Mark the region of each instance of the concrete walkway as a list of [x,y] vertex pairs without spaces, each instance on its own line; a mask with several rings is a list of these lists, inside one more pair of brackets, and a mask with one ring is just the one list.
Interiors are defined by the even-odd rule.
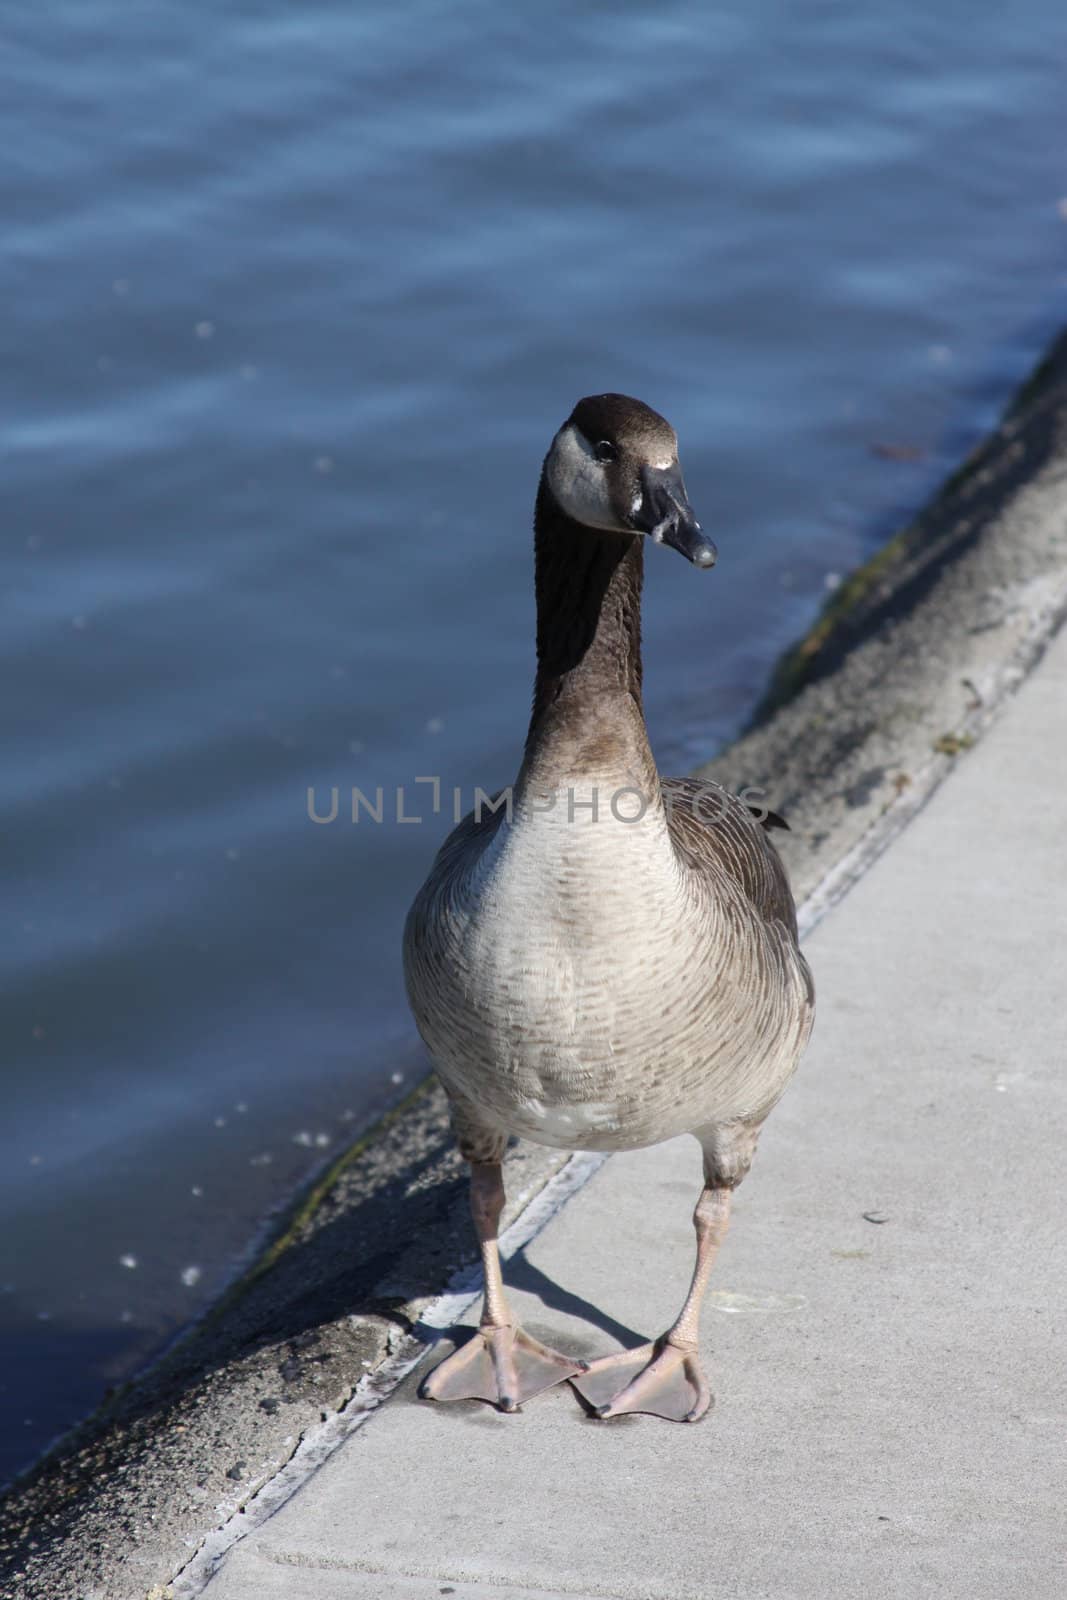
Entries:
[[[807,945],[820,997],[816,1035],[796,1081],[770,1120],[714,1276],[702,1340],[718,1401],[708,1420],[691,1428],[638,1417],[603,1425],[587,1419],[566,1385],[507,1418],[474,1403],[442,1408],[416,1401],[412,1378],[272,1518],[234,1547],[205,1591],[210,1600],[430,1600],[558,1600],[728,1600],[905,1600],[921,1596],[1049,1600],[1067,1593],[1063,1309],[1067,1272],[1064,1218],[1067,943],[1067,630],[1002,718]],[[536,1335],[587,1355],[661,1332],[676,1311],[691,1269],[691,1212],[700,1178],[698,1146],[688,1139],[610,1161],[508,1269],[520,1315]]]

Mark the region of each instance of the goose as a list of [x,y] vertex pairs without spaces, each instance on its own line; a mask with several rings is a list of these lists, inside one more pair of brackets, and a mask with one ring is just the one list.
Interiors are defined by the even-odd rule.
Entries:
[[[793,1073],[812,1028],[815,990],[798,942],[795,907],[784,867],[760,820],[740,799],[709,781],[658,777],[643,715],[640,613],[645,538],[681,553],[699,570],[713,566],[717,551],[696,520],[685,489],[674,430],[663,417],[635,398],[609,393],[583,398],[556,434],[543,463],[535,510],[536,676],[528,735],[516,783],[462,820],[442,845],[408,915],[404,935],[405,980],[414,1018],[448,1096],[454,1136],[470,1168],[470,1205],[484,1273],[484,1302],[478,1332],[428,1374],[420,1394],[435,1401],[482,1399],[509,1413],[545,1389],[569,1380],[594,1416],[609,1418],[635,1411],[692,1423],[707,1412],[713,1397],[698,1355],[699,1314],[712,1265],[727,1229],[733,1191],[749,1170],[762,1125]],[[512,1135],[565,1151],[615,1152],[649,1146],[683,1133],[695,1134],[703,1152],[703,1185],[695,1207],[696,1261],[689,1290],[675,1322],[653,1342],[588,1363],[541,1344],[515,1321],[502,1280],[497,1235],[504,1199],[501,1160]]]

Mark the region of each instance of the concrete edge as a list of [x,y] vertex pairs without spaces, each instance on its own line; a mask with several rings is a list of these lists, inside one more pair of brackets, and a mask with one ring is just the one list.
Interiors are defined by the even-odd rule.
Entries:
[[[477,1292],[465,1275],[471,1257],[461,1174],[450,1143],[443,1094],[429,1079],[339,1158],[299,1201],[263,1255],[199,1326],[15,1485],[0,1508],[0,1576],[22,1600],[166,1597],[175,1573],[183,1574],[174,1594],[193,1595],[224,1548],[271,1510],[374,1410],[424,1352],[427,1334],[450,1321]],[[967,462],[909,531],[911,560],[868,563],[881,586],[877,605],[834,669],[793,687],[791,697],[706,770],[735,787],[774,779],[774,801],[794,822],[785,846],[807,933],[906,826],[1036,663],[1067,609],[1067,338],[1062,336],[1017,397],[1000,428]],[[509,1252],[533,1236],[592,1172],[560,1156],[522,1146],[509,1157]]]
[[760,727],[811,684],[838,671],[851,651],[896,612],[912,608],[935,582],[946,566],[973,545],[981,530],[981,499],[990,480],[1004,480],[1014,466],[1033,470],[1026,457],[1025,434],[1032,434],[1042,413],[1052,416],[1064,400],[1065,375],[1061,341],[1056,341],[1012,398],[997,427],[977,443],[919,514],[891,537],[865,562],[850,572],[826,601],[810,629],[781,655],[745,732]]
[[[808,677],[791,681],[788,701],[758,720],[734,745],[699,771],[735,789],[762,787],[791,822],[792,834],[776,837],[800,901],[825,881],[843,858],[864,859],[863,837],[888,814],[901,825],[986,727],[1037,661],[1067,610],[1067,334],[1061,335],[1023,387],[996,430],[978,447],[921,515],[895,539],[892,560],[879,551],[844,587],[858,594],[847,643],[839,610],[832,614],[832,647],[821,618],[791,657],[813,642]],[[844,652],[825,674],[816,659],[841,647]]]

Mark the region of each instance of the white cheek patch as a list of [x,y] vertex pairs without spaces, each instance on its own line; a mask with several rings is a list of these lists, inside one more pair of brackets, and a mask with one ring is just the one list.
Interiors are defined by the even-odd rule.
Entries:
[[631,531],[622,524],[612,503],[605,466],[595,458],[591,448],[574,427],[566,426],[556,437],[549,455],[546,472],[549,488],[560,507],[574,520],[584,525],[608,531],[621,532]]

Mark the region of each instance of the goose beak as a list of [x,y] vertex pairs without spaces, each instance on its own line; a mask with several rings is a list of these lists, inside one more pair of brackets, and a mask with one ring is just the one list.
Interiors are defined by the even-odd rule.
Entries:
[[666,544],[683,555],[698,568],[709,568],[715,563],[717,552],[714,543],[705,535],[692,510],[679,466],[675,463],[665,468],[646,466],[640,469],[641,499],[633,517],[635,530],[646,533],[654,542]]

